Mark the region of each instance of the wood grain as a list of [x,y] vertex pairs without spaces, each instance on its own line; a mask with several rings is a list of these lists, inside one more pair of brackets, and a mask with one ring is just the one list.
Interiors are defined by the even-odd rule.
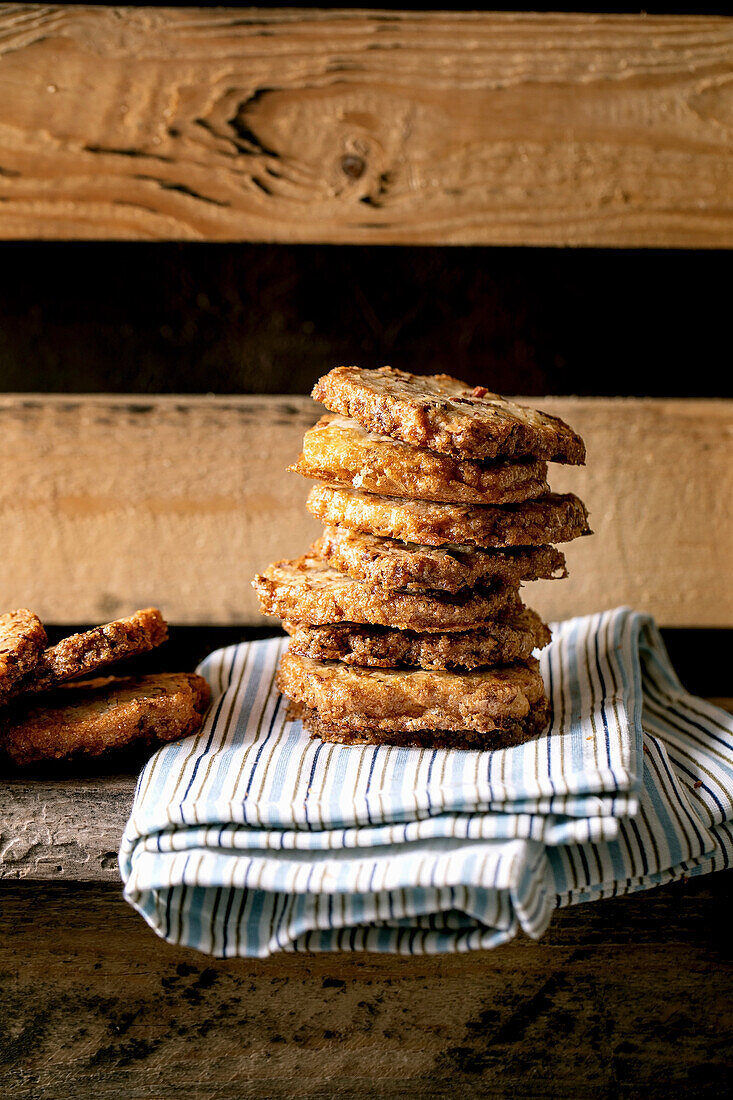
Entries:
[[539,944],[519,939],[490,953],[422,958],[379,956],[285,956],[268,960],[217,961],[161,943],[111,886],[4,884],[0,909],[0,1091],[16,1100],[104,1100],[184,1097],[188,1100],[237,1100],[246,1097],[404,1100],[408,1097],[606,1097],[688,1098],[725,1096],[731,1028],[726,1016],[731,976],[729,938],[730,873],[560,912]]
[[77,773],[64,779],[4,778],[0,781],[0,880],[8,881],[14,879],[119,882],[117,858],[123,831],[131,810],[137,773],[86,777]]
[[483,13],[113,8],[8,4],[0,9],[0,236],[7,238],[104,238],[339,242],[723,247],[733,245],[733,101],[730,94],[733,25],[726,18]]
[[[284,469],[298,454],[304,429],[315,421],[321,408],[307,398],[251,397],[0,397],[0,516],[3,532],[3,568],[0,572],[0,608],[31,606],[49,623],[97,623],[141,607],[158,604],[173,624],[262,624],[249,580],[270,561],[302,553],[321,528],[303,507],[309,483]],[[570,579],[531,584],[526,600],[547,618],[562,618],[624,603],[654,614],[662,626],[733,626],[733,515],[728,505],[733,493],[733,467],[730,461],[733,402],[706,400],[537,398],[529,402],[565,418],[588,442],[588,465],[583,469],[551,467],[550,480],[556,490],[577,492],[588,504],[595,535],[567,545]]]

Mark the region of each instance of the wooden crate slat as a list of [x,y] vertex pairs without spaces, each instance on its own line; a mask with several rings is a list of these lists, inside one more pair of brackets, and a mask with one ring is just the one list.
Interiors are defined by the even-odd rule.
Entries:
[[721,247],[733,245],[733,177],[730,106],[727,87],[733,53],[733,24],[724,18],[331,10],[94,8],[8,4],[0,9],[0,238],[90,238],[407,243]]
[[[302,553],[322,528],[303,506],[310,483],[284,469],[298,454],[304,430],[318,418],[320,408],[307,397],[85,397],[0,395],[0,515],[3,531],[3,567],[0,573],[0,607],[32,606],[48,623],[98,622],[152,603],[160,606],[172,622],[182,624],[262,624],[249,579],[272,560]],[[589,464],[583,468],[550,466],[550,481],[555,490],[577,492],[588,504],[595,535],[566,545],[570,579],[535,583],[525,589],[526,600],[547,618],[560,618],[622,604],[653,613],[662,626],[729,627],[733,624],[733,517],[729,505],[733,490],[730,456],[733,402],[718,400],[534,398],[529,402],[563,417],[587,439]]]

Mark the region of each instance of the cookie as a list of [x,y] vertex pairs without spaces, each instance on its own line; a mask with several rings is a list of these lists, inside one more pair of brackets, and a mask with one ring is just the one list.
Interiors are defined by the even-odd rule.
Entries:
[[321,661],[336,661],[372,668],[416,667],[426,669],[472,669],[530,658],[535,648],[544,648],[552,638],[549,629],[535,612],[522,606],[505,617],[495,620],[478,629],[443,633],[424,633],[349,622],[316,626],[285,620],[283,626],[291,637],[290,649],[293,653]]
[[167,639],[167,625],[158,608],[148,608],[136,612],[132,615],[66,638],[43,652],[31,673],[15,685],[14,694],[49,690],[61,683],[98,670],[116,661],[135,656],[155,648]]
[[321,719],[359,734],[365,728],[391,732],[445,730],[489,732],[503,721],[524,719],[537,704],[545,705],[544,687],[537,660],[533,658],[508,665],[460,673],[448,671],[366,669],[337,662],[324,662],[301,656],[288,650],[282,658],[278,675],[278,687],[292,701],[316,711]]
[[517,589],[504,585],[492,590],[484,589],[468,590],[466,594],[452,597],[438,592],[406,593],[367,585],[335,570],[321,559],[309,554],[296,559],[277,562],[270,566],[252,582],[260,602],[263,613],[315,626],[340,622],[367,623],[402,629],[429,632],[464,630],[481,625],[518,603]]
[[481,387],[472,387],[447,375],[415,375],[389,367],[367,370],[352,366],[340,366],[320,379],[311,394],[330,411],[354,419],[369,432],[390,436],[408,444],[471,460],[523,455],[570,464],[584,464],[585,446],[582,439],[561,419],[526,406],[514,403]]
[[305,434],[302,454],[290,470],[334,486],[345,486],[372,493],[434,501],[466,503],[502,503],[523,501],[548,492],[547,463],[533,458],[512,461],[500,460],[480,462],[463,460],[403,443],[388,436],[367,432],[355,420],[328,414]]
[[175,740],[195,732],[199,729],[210,700],[210,688],[203,678],[195,674],[179,673],[126,678],[106,677],[62,686],[45,696],[17,701],[0,714],[0,751],[18,766],[52,760],[63,760],[80,756],[94,756],[135,743],[150,744]]
[[34,669],[47,642],[46,632],[39,618],[29,609],[19,609],[0,615],[0,705],[6,700],[20,680]]
[[345,527],[329,526],[311,548],[311,553],[324,558],[336,569],[370,585],[409,590],[437,589],[452,593],[480,584],[489,585],[498,580],[515,588],[521,582],[567,576],[565,556],[553,546],[523,547],[489,550],[467,545],[447,544],[441,547],[430,547],[350,530]]
[[477,751],[489,751],[507,748],[524,743],[539,736],[548,724],[549,709],[546,703],[536,703],[525,718],[499,721],[493,730],[486,732],[471,730],[424,730],[408,732],[376,729],[364,726],[357,730],[344,725],[322,719],[317,711],[301,706],[292,705],[289,716],[302,721],[303,725],[312,735],[324,741],[350,745],[378,745],[382,744],[427,749],[461,749]]
[[468,543],[484,547],[526,546],[568,541],[591,533],[584,504],[575,494],[547,494],[535,500],[504,506],[455,504],[428,502],[363,493],[350,489],[330,487],[319,483],[312,488],[306,502],[310,512],[325,524],[338,526],[403,541],[435,546]]

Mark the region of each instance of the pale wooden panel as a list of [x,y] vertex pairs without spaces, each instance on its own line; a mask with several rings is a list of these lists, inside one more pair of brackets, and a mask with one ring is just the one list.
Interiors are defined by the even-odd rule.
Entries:
[[[0,396],[0,517],[3,533],[3,568],[0,574],[0,607],[31,606],[49,622],[96,622],[155,602],[174,623],[247,624],[261,622],[249,578],[271,560],[301,553],[321,528],[303,507],[309,483],[284,469],[297,454],[304,429],[318,418],[320,407],[305,397],[157,398]],[[733,465],[730,457],[733,402],[708,400],[542,398],[532,402],[565,418],[587,439],[589,464],[584,468],[550,467],[553,487],[577,492],[589,505],[595,536],[566,545],[571,578],[534,584],[525,589],[526,600],[548,618],[560,618],[625,603],[652,613],[666,626],[733,626]]]
[[733,56],[733,23],[723,18],[412,12],[96,8],[8,5],[0,10],[0,235],[10,238],[100,238],[415,243],[455,243],[722,247],[733,245],[730,69]]
[[262,622],[250,584],[253,574],[275,556],[300,553],[321,528],[305,511],[306,482],[284,469],[298,452],[304,430],[317,419],[317,406],[307,398],[145,398],[136,403],[128,398],[0,397],[0,461],[4,476],[0,489],[0,513],[5,534],[4,567],[0,576],[0,606],[28,604],[49,621],[70,622],[104,619],[133,607],[160,604],[172,622],[207,624]]
[[733,401],[707,400],[540,398],[527,400],[568,420],[588,442],[588,463],[582,470],[550,465],[550,482],[557,491],[574,491],[589,505],[594,536],[563,545],[571,575],[565,582],[539,582],[524,589],[527,600],[547,617],[556,619],[622,604],[651,613],[662,626],[733,626],[733,436]]
[[728,1010],[731,972],[725,918],[729,904],[729,876],[717,875],[628,897],[560,910],[540,943],[518,939],[489,953],[419,958],[368,955],[282,956],[266,960],[217,960],[161,943],[111,886],[76,887],[3,883],[0,908],[0,1093],[16,1100],[98,1100],[182,1098],[189,1100],[324,1100],[384,1100],[477,1098],[643,1096],[648,1100],[725,1094],[729,1075]]

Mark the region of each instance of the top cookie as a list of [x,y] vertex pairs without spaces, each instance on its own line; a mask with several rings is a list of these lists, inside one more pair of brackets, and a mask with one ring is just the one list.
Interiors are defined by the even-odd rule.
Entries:
[[91,673],[117,661],[144,653],[163,643],[167,637],[167,624],[157,607],[140,610],[129,616],[62,639],[58,644],[43,651],[32,669],[10,689],[10,695],[47,691],[64,682]]
[[42,652],[47,643],[47,636],[40,619],[29,609],[20,609],[0,615],[0,705],[10,695],[18,682],[36,667]]
[[416,375],[389,367],[367,370],[352,366],[340,366],[316,382],[312,396],[331,411],[354,419],[368,431],[390,436],[414,446],[473,460],[510,456],[532,455],[537,458],[569,464],[583,464],[586,459],[584,441],[561,419],[531,408],[511,402],[481,387],[471,387],[447,375]]
[[334,486],[343,486],[383,495],[440,502],[471,503],[514,503],[538,497],[549,491],[546,462],[529,457],[518,460],[470,461],[407,444],[388,436],[366,431],[354,419],[328,414],[304,434],[302,454],[290,470]]

